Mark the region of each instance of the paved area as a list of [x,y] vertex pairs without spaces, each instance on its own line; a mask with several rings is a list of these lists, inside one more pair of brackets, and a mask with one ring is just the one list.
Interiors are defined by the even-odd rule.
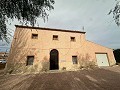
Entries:
[[92,69],[86,70],[74,71],[66,72],[42,73],[38,74],[22,75],[2,75],[2,73],[3,71],[0,72],[0,90],[120,90],[120,66],[116,66],[112,67],[105,67]]

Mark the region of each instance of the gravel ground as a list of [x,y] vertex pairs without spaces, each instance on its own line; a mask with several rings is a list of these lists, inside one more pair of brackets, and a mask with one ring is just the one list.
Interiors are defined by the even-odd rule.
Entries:
[[105,67],[97,68],[86,70],[73,71],[65,72],[60,72],[56,71],[51,73],[42,73],[38,74],[20,75],[3,75],[3,70],[0,70],[0,90],[120,90],[120,66],[116,66],[112,67]]

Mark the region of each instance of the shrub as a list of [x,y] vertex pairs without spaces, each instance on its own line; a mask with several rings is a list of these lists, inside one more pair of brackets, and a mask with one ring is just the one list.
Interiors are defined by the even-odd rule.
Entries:
[[80,55],[78,59],[80,67],[80,69],[83,68],[94,68],[95,67],[95,63],[92,59],[92,61],[90,61],[90,57],[89,54],[84,55],[86,56]]

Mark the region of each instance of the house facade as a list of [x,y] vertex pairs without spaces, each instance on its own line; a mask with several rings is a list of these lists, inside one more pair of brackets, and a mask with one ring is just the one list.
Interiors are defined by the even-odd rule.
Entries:
[[87,62],[94,62],[95,65],[100,66],[110,66],[115,64],[115,58],[114,60],[113,50],[100,45],[94,43],[90,41],[86,40],[85,36],[85,32],[68,30],[55,29],[47,28],[34,27],[24,26],[20,26],[16,25],[16,28],[9,55],[8,59],[7,66],[8,69],[12,68],[12,69],[25,72],[28,71],[32,71],[32,70],[37,72],[41,71],[52,70],[61,70],[65,69],[68,70],[72,70],[80,67],[82,61]]

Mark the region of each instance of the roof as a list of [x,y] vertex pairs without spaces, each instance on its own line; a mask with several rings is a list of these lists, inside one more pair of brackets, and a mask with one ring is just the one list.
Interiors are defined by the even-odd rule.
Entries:
[[55,31],[68,32],[77,33],[81,33],[85,34],[86,32],[81,31],[69,30],[58,29],[50,28],[37,27],[28,26],[16,25],[14,26],[21,28],[26,28],[35,29],[39,29],[46,30]]

